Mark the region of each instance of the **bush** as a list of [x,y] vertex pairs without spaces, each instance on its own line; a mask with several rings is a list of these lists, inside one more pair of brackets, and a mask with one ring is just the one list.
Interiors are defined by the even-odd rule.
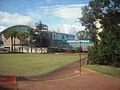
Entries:
[[[90,48],[89,53],[89,59],[91,64],[97,64],[106,65],[110,65],[118,67],[120,67],[120,41],[113,41],[113,43],[111,40],[111,44],[107,45],[103,43],[102,42],[95,46]],[[116,42],[116,44],[114,43]]]

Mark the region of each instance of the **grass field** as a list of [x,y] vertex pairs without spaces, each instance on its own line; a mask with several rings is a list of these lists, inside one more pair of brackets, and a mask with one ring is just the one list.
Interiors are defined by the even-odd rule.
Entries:
[[119,78],[120,80],[120,68],[112,67],[112,66],[98,65],[87,65],[86,67],[93,70],[104,74],[109,75],[113,77]]
[[9,75],[24,76],[34,76],[39,75],[50,72],[61,67],[63,67],[77,60],[78,60],[78,55],[76,54],[64,54],[66,55],[62,54],[57,55],[55,54],[0,54],[0,75]]

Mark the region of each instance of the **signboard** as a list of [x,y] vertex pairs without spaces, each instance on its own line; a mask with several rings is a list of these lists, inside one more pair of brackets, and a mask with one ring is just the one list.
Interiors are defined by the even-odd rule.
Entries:
[[0,88],[9,89],[18,90],[17,81],[16,80],[16,76],[0,76]]

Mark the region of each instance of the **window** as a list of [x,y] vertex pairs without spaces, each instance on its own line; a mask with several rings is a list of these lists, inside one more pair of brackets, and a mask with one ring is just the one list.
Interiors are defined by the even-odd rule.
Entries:
[[70,35],[66,35],[66,38],[70,37],[68,36]]
[[64,35],[62,35],[62,39],[64,39]]
[[57,38],[55,36],[54,34],[54,38]]

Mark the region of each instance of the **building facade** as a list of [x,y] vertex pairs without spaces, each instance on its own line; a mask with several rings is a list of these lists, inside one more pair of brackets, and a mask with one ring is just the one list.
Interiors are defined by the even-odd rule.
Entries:
[[[7,40],[4,36],[3,38],[1,36],[0,38],[2,38],[4,49],[8,51],[12,51],[11,45],[12,46],[13,44],[13,51],[18,52],[41,52],[41,47],[48,48],[46,49],[51,48],[52,50],[55,49],[57,50],[62,49],[68,50],[72,49],[76,50],[77,48],[81,46],[83,51],[88,51],[88,48],[93,45],[92,44],[90,41],[91,40],[77,40],[75,39],[75,35],[68,34],[55,32],[45,31],[40,32],[42,33],[40,39],[42,36],[42,39],[37,40],[40,41],[35,44],[31,45],[30,46],[31,42],[30,44],[29,40],[27,40],[21,43],[21,44],[20,46],[20,41],[17,37],[12,39],[16,40],[14,41],[16,42],[12,44],[11,42],[11,38],[9,37]],[[11,28],[19,32],[27,32],[30,28],[29,26],[21,25],[15,25],[17,26],[13,26],[4,30],[0,35],[3,36],[4,33]],[[48,50],[43,50],[46,51]]]
[[4,33],[9,30],[12,29],[13,29],[19,32],[25,32],[31,27],[24,25],[15,25],[17,26],[13,26],[6,29],[1,32],[2,36],[3,46],[5,51],[12,51],[11,45],[12,47],[13,45],[13,51],[17,52],[21,52],[22,48],[21,50],[20,44],[20,40],[16,37],[15,39],[13,36],[13,40],[16,42],[12,44],[11,41],[11,37],[7,38],[5,38]]
[[[42,47],[52,47],[50,46],[55,47],[59,47],[61,45],[63,47],[62,45],[66,45],[68,40],[74,40],[75,38],[75,36],[73,35],[61,33],[46,31],[42,31],[42,43]],[[20,46],[20,41],[17,37],[12,39],[16,40],[14,41],[16,42],[12,44],[11,42],[11,38],[6,39],[4,36],[3,41],[3,43],[4,49],[8,51],[12,51],[11,45],[12,46],[13,44],[13,51],[18,52],[31,52],[31,47],[29,47],[29,45],[30,43],[26,41],[27,42],[22,43],[22,46]],[[11,28],[19,32],[25,32],[30,28],[29,26],[21,25],[15,25],[17,26],[13,26],[4,30],[2,33],[3,34],[8,30]],[[32,45],[32,52],[36,52],[36,46],[37,48],[37,52],[41,52],[40,49],[41,45]],[[37,44],[41,44],[41,43],[38,42]],[[46,45],[46,41],[47,43],[49,45]]]
[[59,40],[63,41],[74,40],[75,39],[75,35],[67,34],[54,32],[49,33],[51,34],[52,40],[58,40],[59,42]]

